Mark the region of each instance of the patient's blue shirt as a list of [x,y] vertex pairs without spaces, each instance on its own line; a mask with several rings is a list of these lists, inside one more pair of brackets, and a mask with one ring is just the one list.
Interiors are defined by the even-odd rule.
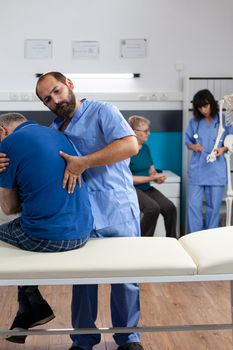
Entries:
[[0,152],[6,153],[10,159],[10,163],[6,170],[0,174],[0,187],[12,189],[13,188],[18,188],[21,204],[21,215],[20,222],[22,230],[27,234],[40,238],[55,240],[67,240],[83,238],[89,236],[93,226],[92,214],[85,182],[83,181],[80,189],[77,185],[74,194],[68,194],[66,189],[62,189],[62,181],[66,164],[64,160],[59,154],[60,149],[72,155],[77,155],[72,144],[63,133],[38,124],[32,121],[27,121],[16,128],[0,145]]

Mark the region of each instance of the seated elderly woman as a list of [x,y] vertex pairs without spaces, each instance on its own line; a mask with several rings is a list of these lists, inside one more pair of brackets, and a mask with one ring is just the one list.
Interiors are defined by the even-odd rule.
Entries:
[[127,120],[135,133],[139,144],[139,151],[137,155],[132,157],[130,163],[130,169],[132,173],[134,186],[135,186],[138,198],[140,210],[143,214],[141,221],[141,236],[153,236],[159,214],[163,214],[166,233],[166,236],[172,237],[176,237],[176,228],[177,214],[175,205],[159,191],[150,185],[150,182],[153,181],[160,184],[164,182],[166,178],[163,174],[157,172],[154,166],[150,150],[146,142],[150,133],[149,126],[150,128],[150,121],[146,118],[139,116],[132,116]]

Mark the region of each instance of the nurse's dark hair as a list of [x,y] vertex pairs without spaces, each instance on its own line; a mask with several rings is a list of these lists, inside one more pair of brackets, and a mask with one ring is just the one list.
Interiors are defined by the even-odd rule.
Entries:
[[204,118],[204,117],[198,109],[208,104],[210,104],[210,112],[211,118],[215,117],[218,112],[218,103],[215,99],[212,93],[207,89],[204,89],[199,91],[194,95],[192,103],[193,105],[193,113],[196,120],[200,120],[200,119]]
[[19,113],[15,112],[8,112],[10,113],[5,113],[0,115],[0,125],[2,125],[6,127],[10,125],[13,122],[18,122],[22,123],[27,121],[27,118],[23,115]]
[[67,80],[66,75],[65,77],[62,73],[55,71],[49,71],[51,72],[47,72],[41,75],[38,80],[36,86],[36,94],[39,99],[41,99],[41,97],[39,95],[37,90],[39,83],[43,81],[46,77],[50,76],[54,77],[57,81],[63,82],[61,83],[66,84],[66,78]]

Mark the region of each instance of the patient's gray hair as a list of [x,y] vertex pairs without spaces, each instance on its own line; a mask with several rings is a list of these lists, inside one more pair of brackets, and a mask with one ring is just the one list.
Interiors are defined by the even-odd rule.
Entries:
[[10,125],[13,122],[20,122],[22,123],[27,121],[27,118],[21,114],[16,112],[8,112],[10,113],[5,113],[0,115],[0,124],[6,126],[6,127]]
[[132,115],[132,116],[128,118],[128,122],[133,130],[135,130],[139,127],[141,127],[146,124],[146,125],[150,126],[150,120],[144,117],[136,115]]

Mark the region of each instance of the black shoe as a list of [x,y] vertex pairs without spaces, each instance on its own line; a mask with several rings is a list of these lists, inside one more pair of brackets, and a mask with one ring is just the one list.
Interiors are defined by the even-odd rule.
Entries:
[[144,350],[142,346],[139,342],[130,342],[132,343],[127,343],[123,345],[118,347],[117,350]]
[[[18,311],[10,329],[11,330],[26,330],[33,327],[40,325],[42,325],[48,322],[53,319],[54,319],[55,316],[53,312],[48,303],[44,300],[42,302],[34,304],[29,312],[24,312],[22,313]],[[21,344],[24,344],[27,336],[26,335],[18,336],[13,335],[5,338],[8,341]]]
[[31,306],[31,318],[29,328],[36,327],[34,326],[42,325],[46,323],[55,318],[53,311],[49,305],[46,300],[43,299],[40,303],[36,303]]
[[[30,314],[31,313],[27,312],[22,313],[18,311],[14,320],[10,328],[10,330],[20,331],[21,330],[26,330],[29,328],[30,322]],[[16,343],[23,344],[25,343],[26,335],[18,336],[13,335],[5,338],[8,341]]]

